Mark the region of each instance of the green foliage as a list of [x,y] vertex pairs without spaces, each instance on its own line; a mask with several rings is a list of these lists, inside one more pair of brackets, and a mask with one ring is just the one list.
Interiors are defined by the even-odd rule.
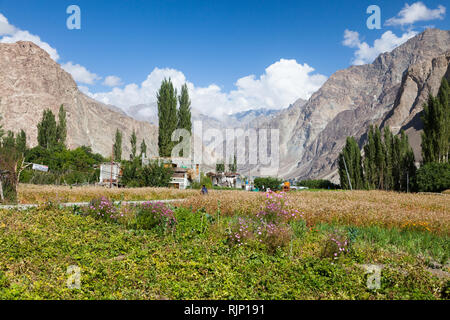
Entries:
[[335,184],[328,180],[322,180],[324,179],[320,180],[302,180],[298,182],[297,181],[297,186],[302,186],[307,187],[311,189],[337,189],[341,186]]
[[[49,208],[35,208],[27,211],[2,211],[2,226],[0,232],[0,299],[190,299],[226,299],[230,300],[265,299],[275,300],[280,299],[439,299],[448,298],[448,280],[440,280],[430,273],[420,258],[405,252],[392,241],[386,246],[381,238],[363,236],[365,231],[360,228],[354,247],[350,253],[337,260],[320,258],[323,240],[335,226],[321,227],[319,232],[306,231],[302,238],[296,238],[273,254],[263,244],[230,248],[225,242],[227,235],[216,221],[209,220],[204,212],[191,212],[187,209],[175,209],[175,215],[178,221],[175,232],[158,233],[156,229],[146,230],[133,228],[118,221],[108,221],[78,214],[69,209]],[[384,266],[381,273],[381,288],[375,292],[366,287],[367,276],[360,264],[373,264],[375,260]],[[78,265],[81,270],[81,290],[71,290],[66,287],[68,265]],[[420,243],[424,238],[417,233],[407,243]],[[443,250],[449,249],[441,246],[449,239],[443,238],[434,243]],[[224,217],[221,225],[225,226],[232,222],[233,217]],[[204,224],[208,220],[208,228],[202,228],[202,216]],[[23,268],[25,261],[34,268]],[[425,249],[428,242],[421,244]]]
[[[177,112],[177,119],[178,117],[177,128],[180,129],[185,129],[191,134],[192,129],[191,112],[190,106],[191,104],[189,97],[188,89],[186,84],[184,84],[181,89],[181,94],[178,98],[179,102],[179,108]],[[188,156],[182,154],[183,150],[181,150],[180,156]],[[190,148],[190,141],[188,141],[188,145]]]
[[137,137],[134,128],[132,134],[130,138],[131,150],[130,160],[134,159],[136,157],[137,149]]
[[281,189],[280,185],[282,184],[282,180],[277,178],[269,177],[259,177],[254,179],[254,186],[260,190],[264,191],[265,190],[269,189],[274,191],[279,190]]
[[430,93],[427,104],[423,106],[422,120],[424,126],[422,136],[422,149],[423,163],[426,164],[432,162],[449,162],[450,142],[450,106],[449,101],[450,89],[447,80],[443,77],[437,97],[433,97]]
[[50,149],[56,146],[57,142],[57,126],[54,114],[52,112],[50,109],[46,109],[43,113],[42,120],[38,123],[37,127],[38,131],[38,145],[43,148]]
[[23,129],[17,134],[16,139],[16,143],[15,141],[16,148],[19,153],[24,154],[27,150],[27,139],[25,131]]
[[363,173],[361,161],[361,155],[359,147],[356,141],[353,137],[347,137],[346,144],[343,150],[340,154],[338,159],[339,171],[341,186],[344,189],[359,189],[363,188]]
[[140,146],[141,158],[145,156],[146,156],[147,152],[147,146],[145,142],[145,138],[144,140],[143,138]]
[[122,166],[123,170],[122,183],[129,187],[168,187],[173,173],[173,168],[164,166],[164,163],[156,161],[152,161],[146,166],[142,166],[141,161],[138,157],[130,161],[123,161]]
[[174,231],[177,223],[174,212],[163,203],[161,202],[147,202],[140,205],[135,206],[134,210],[135,210],[136,218],[135,227],[138,229],[150,230],[154,230],[160,234],[165,234]]
[[158,144],[160,157],[170,157],[174,144],[175,143],[171,140],[172,134],[177,128],[178,123],[177,110],[177,95],[176,90],[173,86],[171,80],[164,79],[157,94],[158,113],[159,125]]
[[234,173],[238,172],[237,171],[237,158],[235,154],[233,161],[232,163],[231,160],[228,168],[229,172]]
[[216,173],[221,173],[225,172],[225,164],[223,163],[216,163]]
[[61,105],[59,110],[58,117],[58,122],[56,130],[56,142],[62,145],[65,146],[67,135],[67,129],[66,112],[63,105]]
[[120,162],[122,159],[122,132],[118,129],[117,128],[115,135],[115,141],[113,146],[113,150],[114,160],[118,162]]
[[339,158],[339,171],[341,182],[341,186],[345,189],[349,189],[350,185],[348,179],[343,156],[345,153],[351,184],[354,189],[374,189],[404,191],[410,191],[410,181],[414,178],[416,171],[415,160],[413,150],[409,144],[407,136],[402,129],[400,136],[394,136],[387,125],[384,129],[383,138],[379,128],[375,128],[371,125],[369,129],[367,143],[364,147],[364,152],[365,156],[362,162],[356,142],[353,138],[348,139],[345,147]]
[[201,173],[200,176],[200,182],[195,181],[191,183],[191,188],[194,189],[201,189],[204,184],[206,186],[206,188],[211,189],[213,188],[211,178],[207,176],[203,173]]
[[419,169],[415,178],[416,187],[418,191],[427,192],[441,192],[445,190],[450,189],[450,162],[442,163],[432,163],[434,162],[426,164]]
[[20,182],[24,183],[45,184],[70,184],[93,183],[97,182],[99,177],[99,169],[94,168],[94,165],[98,165],[105,160],[100,154],[93,154],[91,147],[82,146],[72,150],[68,150],[61,143],[51,149],[47,149],[40,146],[35,147],[26,151],[25,156],[25,162],[34,163],[45,165],[49,167],[49,172],[44,172],[34,171],[29,168],[22,172],[20,178]]

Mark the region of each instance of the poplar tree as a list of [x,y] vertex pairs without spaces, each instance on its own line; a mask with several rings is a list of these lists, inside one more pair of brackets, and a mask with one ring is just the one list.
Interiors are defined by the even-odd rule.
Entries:
[[[178,129],[186,129],[191,135],[192,128],[191,115],[191,111],[190,107],[191,103],[189,96],[188,89],[186,84],[184,84],[181,89],[181,94],[178,98],[179,102],[179,108],[177,114],[178,121],[177,126]],[[188,145],[190,149],[191,142],[189,138]],[[183,154],[183,150],[181,150],[181,156],[189,156]]]
[[143,139],[140,146],[141,158],[144,154],[146,157],[147,151],[147,147],[144,139]]
[[158,113],[159,125],[159,132],[158,139],[159,155],[162,157],[170,157],[174,144],[171,140],[173,131],[176,130],[178,122],[177,113],[177,94],[169,77],[169,80],[164,79],[157,94]]
[[61,145],[65,146],[67,134],[66,112],[63,106],[64,105],[61,105],[59,110],[58,117],[58,121],[56,133],[56,137],[57,143],[61,144]]
[[114,160],[119,162],[120,160],[121,162],[122,154],[122,133],[121,133],[118,128],[116,131],[115,138],[115,142],[113,146]]
[[23,154],[26,152],[27,148],[27,140],[25,131],[23,129],[17,134],[16,139],[16,147],[17,151]]
[[137,137],[134,128],[132,134],[130,138],[131,147],[131,151],[130,160],[132,160],[136,157],[137,147]]
[[364,161],[364,167],[366,187],[369,189],[373,189],[376,188],[377,176],[377,172],[375,164],[375,153],[376,155],[374,136],[375,133],[373,125],[370,126],[368,133],[368,141],[364,148],[364,152],[365,156]]
[[343,149],[339,156],[338,161],[338,169],[340,177],[341,185],[342,189],[350,189],[350,182],[352,189],[362,189],[364,186],[364,178],[361,160],[361,155],[359,147],[356,141],[353,137],[347,137],[346,144]]
[[43,116],[41,121],[37,124],[38,134],[38,145],[46,149],[50,149],[57,145],[57,127],[55,117],[51,110],[48,109],[43,112]]
[[447,80],[443,77],[437,97],[433,97],[430,93],[427,103],[424,105],[422,119],[424,128],[423,129],[421,147],[422,145],[422,155],[424,164],[432,162],[449,162],[450,134],[450,113],[449,98],[450,90]]

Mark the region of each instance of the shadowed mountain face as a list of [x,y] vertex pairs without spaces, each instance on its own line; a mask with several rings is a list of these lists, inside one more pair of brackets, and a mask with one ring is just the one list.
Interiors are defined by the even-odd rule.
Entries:
[[110,156],[116,129],[123,131],[123,157],[127,159],[131,149],[129,140],[132,130],[136,130],[139,142],[145,139],[149,155],[157,155],[157,127],[146,122],[137,121],[110,106],[105,105],[88,97],[81,93],[71,76],[66,72],[43,50],[31,42],[20,41],[14,44],[0,44],[0,113],[3,118],[4,129],[16,132],[23,128],[27,135],[29,146],[35,146],[37,142],[37,124],[42,117],[43,110],[50,108],[56,116],[62,103],[67,111],[67,145],[72,148],[82,145],[91,146],[94,152],[98,152],[106,156]]

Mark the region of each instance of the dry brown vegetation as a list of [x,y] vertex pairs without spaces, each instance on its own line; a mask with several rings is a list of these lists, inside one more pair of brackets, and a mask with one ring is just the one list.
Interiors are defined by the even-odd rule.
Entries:
[[[434,233],[443,234],[450,234],[450,196],[437,194],[420,194],[377,191],[322,191],[318,192],[303,191],[287,193],[287,198],[290,206],[303,212],[308,225],[313,225],[320,222],[360,226],[376,225],[390,227],[428,229]],[[208,212],[216,212],[220,201],[220,211],[222,215],[232,215],[238,212],[242,214],[253,214],[259,210],[264,199],[264,194],[259,193],[236,191],[211,191],[209,196],[193,197],[179,205],[191,207],[195,210],[203,208]]]
[[[450,234],[450,194],[431,194],[403,193],[376,191],[303,191],[287,193],[286,197],[290,206],[302,212],[309,226],[321,222],[360,226],[375,225],[389,227],[411,227],[427,229],[437,234]],[[65,202],[74,202],[89,201],[96,197],[105,196],[112,200],[139,200],[188,199],[179,205],[197,210],[203,208],[210,213],[216,213],[220,204],[220,211],[222,215],[254,215],[262,206],[266,194],[256,192],[211,190],[207,196],[201,196],[198,190],[180,190],[164,188],[137,188],[111,189],[100,187],[73,187],[24,185],[19,185],[19,203],[43,203],[48,201]]]
[[115,188],[111,189],[102,187],[78,187],[31,185],[24,184],[20,184],[18,190],[19,203],[24,204],[44,203],[48,201],[61,202],[87,202],[97,197],[104,196],[117,201],[122,200],[126,201],[135,200],[152,200],[175,199],[180,199],[200,194],[198,190],[181,190],[165,188]]

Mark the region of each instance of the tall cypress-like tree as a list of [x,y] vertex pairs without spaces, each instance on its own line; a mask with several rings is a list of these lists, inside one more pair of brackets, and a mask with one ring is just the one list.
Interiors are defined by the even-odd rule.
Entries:
[[384,189],[384,185],[385,165],[385,150],[381,136],[381,132],[379,128],[376,128],[375,133],[374,139],[375,145],[375,164],[378,173],[377,178],[376,185],[377,183],[377,188],[382,189]]
[[65,146],[67,134],[67,129],[66,112],[63,106],[64,105],[61,105],[59,110],[58,117],[58,121],[56,133],[57,137],[56,138],[58,143],[64,146]]
[[[191,103],[189,96],[188,89],[186,84],[184,84],[181,89],[181,94],[178,98],[179,102],[179,108],[177,114],[178,121],[177,126],[178,129],[186,129],[190,134],[192,130],[191,111],[190,107]],[[190,151],[190,144],[191,142],[189,138],[188,145]],[[181,156],[188,156],[182,154],[184,150],[181,150]]]
[[375,132],[373,125],[370,126],[368,133],[368,141],[364,148],[364,153],[365,155],[364,162],[365,180],[367,189],[373,189],[377,187],[377,182],[378,180],[376,167],[375,162],[375,157],[376,153],[374,136]]
[[46,149],[50,149],[57,145],[57,127],[55,117],[51,110],[48,109],[43,112],[43,116],[41,122],[39,122],[37,126],[38,130],[38,145]]
[[27,140],[25,131],[23,129],[17,134],[16,139],[16,148],[19,153],[23,154],[26,152],[27,148]]
[[164,79],[157,94],[158,113],[159,123],[159,132],[158,139],[159,155],[162,157],[170,157],[174,144],[171,140],[173,131],[176,130],[178,122],[177,113],[177,93],[170,79],[168,80]]
[[424,127],[422,135],[422,155],[424,164],[432,162],[445,162],[449,161],[450,135],[450,111],[449,100],[450,90],[447,80],[443,77],[437,97],[434,97],[430,94],[428,98],[428,102],[424,105],[422,119]]
[[137,147],[137,137],[134,128],[132,134],[130,138],[131,147],[131,151],[130,160],[132,160],[136,157]]
[[147,147],[144,139],[143,139],[140,146],[141,157],[146,156],[147,152]]
[[352,189],[360,189],[364,188],[364,178],[361,160],[361,153],[358,145],[356,141],[353,137],[347,137],[346,144],[340,154],[338,159],[338,163],[341,186],[344,189],[350,189],[350,183]]
[[384,148],[385,152],[384,177],[384,190],[391,190],[394,185],[393,169],[394,163],[394,140],[393,135],[388,125],[384,129]]
[[121,161],[122,157],[122,135],[121,130],[120,132],[118,128],[116,131],[115,138],[115,142],[113,146],[114,158],[114,160],[118,162]]

